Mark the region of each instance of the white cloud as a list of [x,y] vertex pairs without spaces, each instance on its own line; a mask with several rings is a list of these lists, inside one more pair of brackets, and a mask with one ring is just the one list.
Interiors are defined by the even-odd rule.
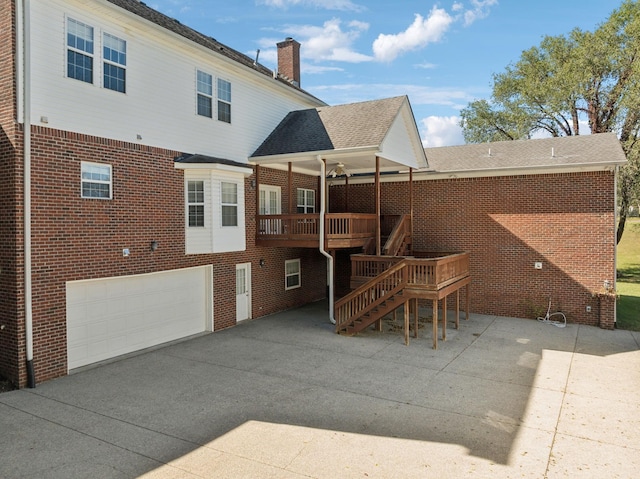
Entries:
[[347,25],[347,29],[344,31],[340,19],[335,18],[325,22],[322,26],[305,25],[301,26],[291,26],[284,29],[285,33],[297,39],[302,44],[301,51],[301,58],[314,62],[323,61],[339,61],[353,63],[372,61],[373,57],[356,52],[352,47],[353,43],[359,38],[363,31],[367,31],[369,24],[362,22],[352,22]]
[[429,105],[450,108],[455,111],[460,111],[460,105],[466,105],[478,95],[461,89],[449,88],[433,88],[420,85],[402,84],[363,84],[353,83],[351,84],[344,84],[322,85],[310,87],[309,91],[313,94],[320,97],[328,103],[335,105],[404,95],[408,96],[413,107]]
[[415,68],[424,69],[433,69],[437,68],[437,65],[432,63],[426,62],[418,64],[416,64],[414,66]]
[[255,4],[279,8],[286,8],[299,5],[304,6],[308,6],[330,10],[353,11],[361,11],[365,10],[365,6],[358,5],[349,0],[257,0]]
[[376,59],[380,61],[389,62],[393,60],[398,56],[405,52],[417,49],[422,48],[431,43],[439,41],[449,28],[454,19],[443,9],[433,7],[427,19],[416,13],[414,22],[403,32],[396,34],[380,34],[373,44],[373,51]]
[[469,26],[477,20],[485,18],[489,15],[490,11],[490,7],[498,4],[498,0],[471,0],[472,8],[465,11],[463,16],[464,20],[464,26]]
[[464,144],[464,138],[462,133],[462,129],[459,125],[461,117],[455,116],[444,117],[432,116],[420,120],[422,141],[424,147],[432,147],[451,146]]

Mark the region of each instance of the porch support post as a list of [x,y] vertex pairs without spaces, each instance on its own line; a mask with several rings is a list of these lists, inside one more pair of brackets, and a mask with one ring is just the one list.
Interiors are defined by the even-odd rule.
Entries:
[[288,214],[293,214],[293,179],[292,166],[292,162],[288,162],[288,193],[289,197],[288,206]]
[[376,158],[375,187],[375,198],[376,220],[376,255],[379,256],[381,255],[381,209],[380,186],[380,159],[377,155]]
[[413,168],[409,168],[409,183],[410,181],[409,190],[409,196],[410,218],[410,229],[411,249],[410,253],[413,254],[413,216],[414,208],[413,204],[414,200],[413,183]]
[[345,186],[344,207],[344,212],[350,212],[349,197],[349,177],[347,174],[345,177]]
[[258,217],[260,214],[260,192],[259,194],[260,188],[260,165],[255,165],[255,209],[256,221],[255,236],[257,241],[260,229],[260,225],[258,223]]

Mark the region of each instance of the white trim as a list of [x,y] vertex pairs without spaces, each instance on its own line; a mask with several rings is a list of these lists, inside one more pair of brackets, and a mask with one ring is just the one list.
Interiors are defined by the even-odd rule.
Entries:
[[241,174],[247,177],[253,175],[253,168],[249,165],[246,167],[230,165],[219,163],[188,163],[174,162],[174,168],[181,170],[213,170]]

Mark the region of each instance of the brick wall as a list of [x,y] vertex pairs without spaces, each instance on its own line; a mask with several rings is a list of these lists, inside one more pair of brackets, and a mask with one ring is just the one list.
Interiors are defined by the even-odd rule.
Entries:
[[0,0],[0,374],[19,384],[18,363],[24,363],[24,340],[19,338],[23,337],[23,322],[18,320],[23,317],[22,296],[22,239],[20,229],[16,227],[16,222],[23,222],[19,207],[22,201],[22,158],[19,152],[19,146],[22,140],[21,134],[15,122],[16,113],[15,106],[15,65],[12,57],[15,50],[14,5],[13,0]]
[[[552,308],[565,311],[569,322],[593,325],[602,324],[598,297],[593,295],[601,290],[604,280],[613,281],[615,236],[614,205],[614,174],[609,172],[583,173],[417,181],[414,186],[414,246],[415,250],[470,251],[472,281],[470,297],[472,312],[530,318],[545,312],[549,296],[552,296]],[[381,184],[382,214],[401,214],[409,212],[407,182]],[[373,185],[349,185],[349,207],[353,212],[374,212]],[[344,209],[344,185],[330,188],[332,212]],[[607,308],[605,314],[611,315],[609,322],[613,321],[613,308]],[[533,269],[536,262],[542,262],[542,269]],[[586,312],[587,306],[591,306],[591,313]]]
[[[216,330],[235,325],[235,264],[252,262],[253,317],[259,317],[326,297],[326,275],[309,273],[326,269],[326,259],[314,249],[264,248],[255,246],[256,212],[255,189],[251,187],[252,177],[245,180],[247,247],[246,252],[219,254],[185,255],[184,208],[184,188],[183,171],[175,169],[173,159],[180,153],[134,144],[82,135],[35,126],[32,130],[33,284],[34,364],[38,383],[66,373],[66,319],[65,286],[66,281],[137,274],[212,264],[214,277],[214,324]],[[113,200],[80,199],[80,161],[104,162],[113,165]],[[302,288],[284,291],[284,261],[301,258]],[[261,183],[280,185],[286,191],[287,173],[262,168]],[[317,188],[317,178],[294,174],[293,187]],[[158,250],[151,253],[149,245],[152,238],[159,242]],[[124,258],[122,248],[130,248],[131,256]],[[265,260],[264,268],[259,266],[260,258]],[[24,386],[24,375],[20,374],[20,384]]]

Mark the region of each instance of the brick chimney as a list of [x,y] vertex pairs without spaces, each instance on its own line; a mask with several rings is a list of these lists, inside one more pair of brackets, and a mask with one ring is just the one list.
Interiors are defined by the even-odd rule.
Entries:
[[282,76],[287,78],[290,82],[299,87],[300,85],[300,43],[288,36],[284,41],[277,43],[278,53],[278,73]]

